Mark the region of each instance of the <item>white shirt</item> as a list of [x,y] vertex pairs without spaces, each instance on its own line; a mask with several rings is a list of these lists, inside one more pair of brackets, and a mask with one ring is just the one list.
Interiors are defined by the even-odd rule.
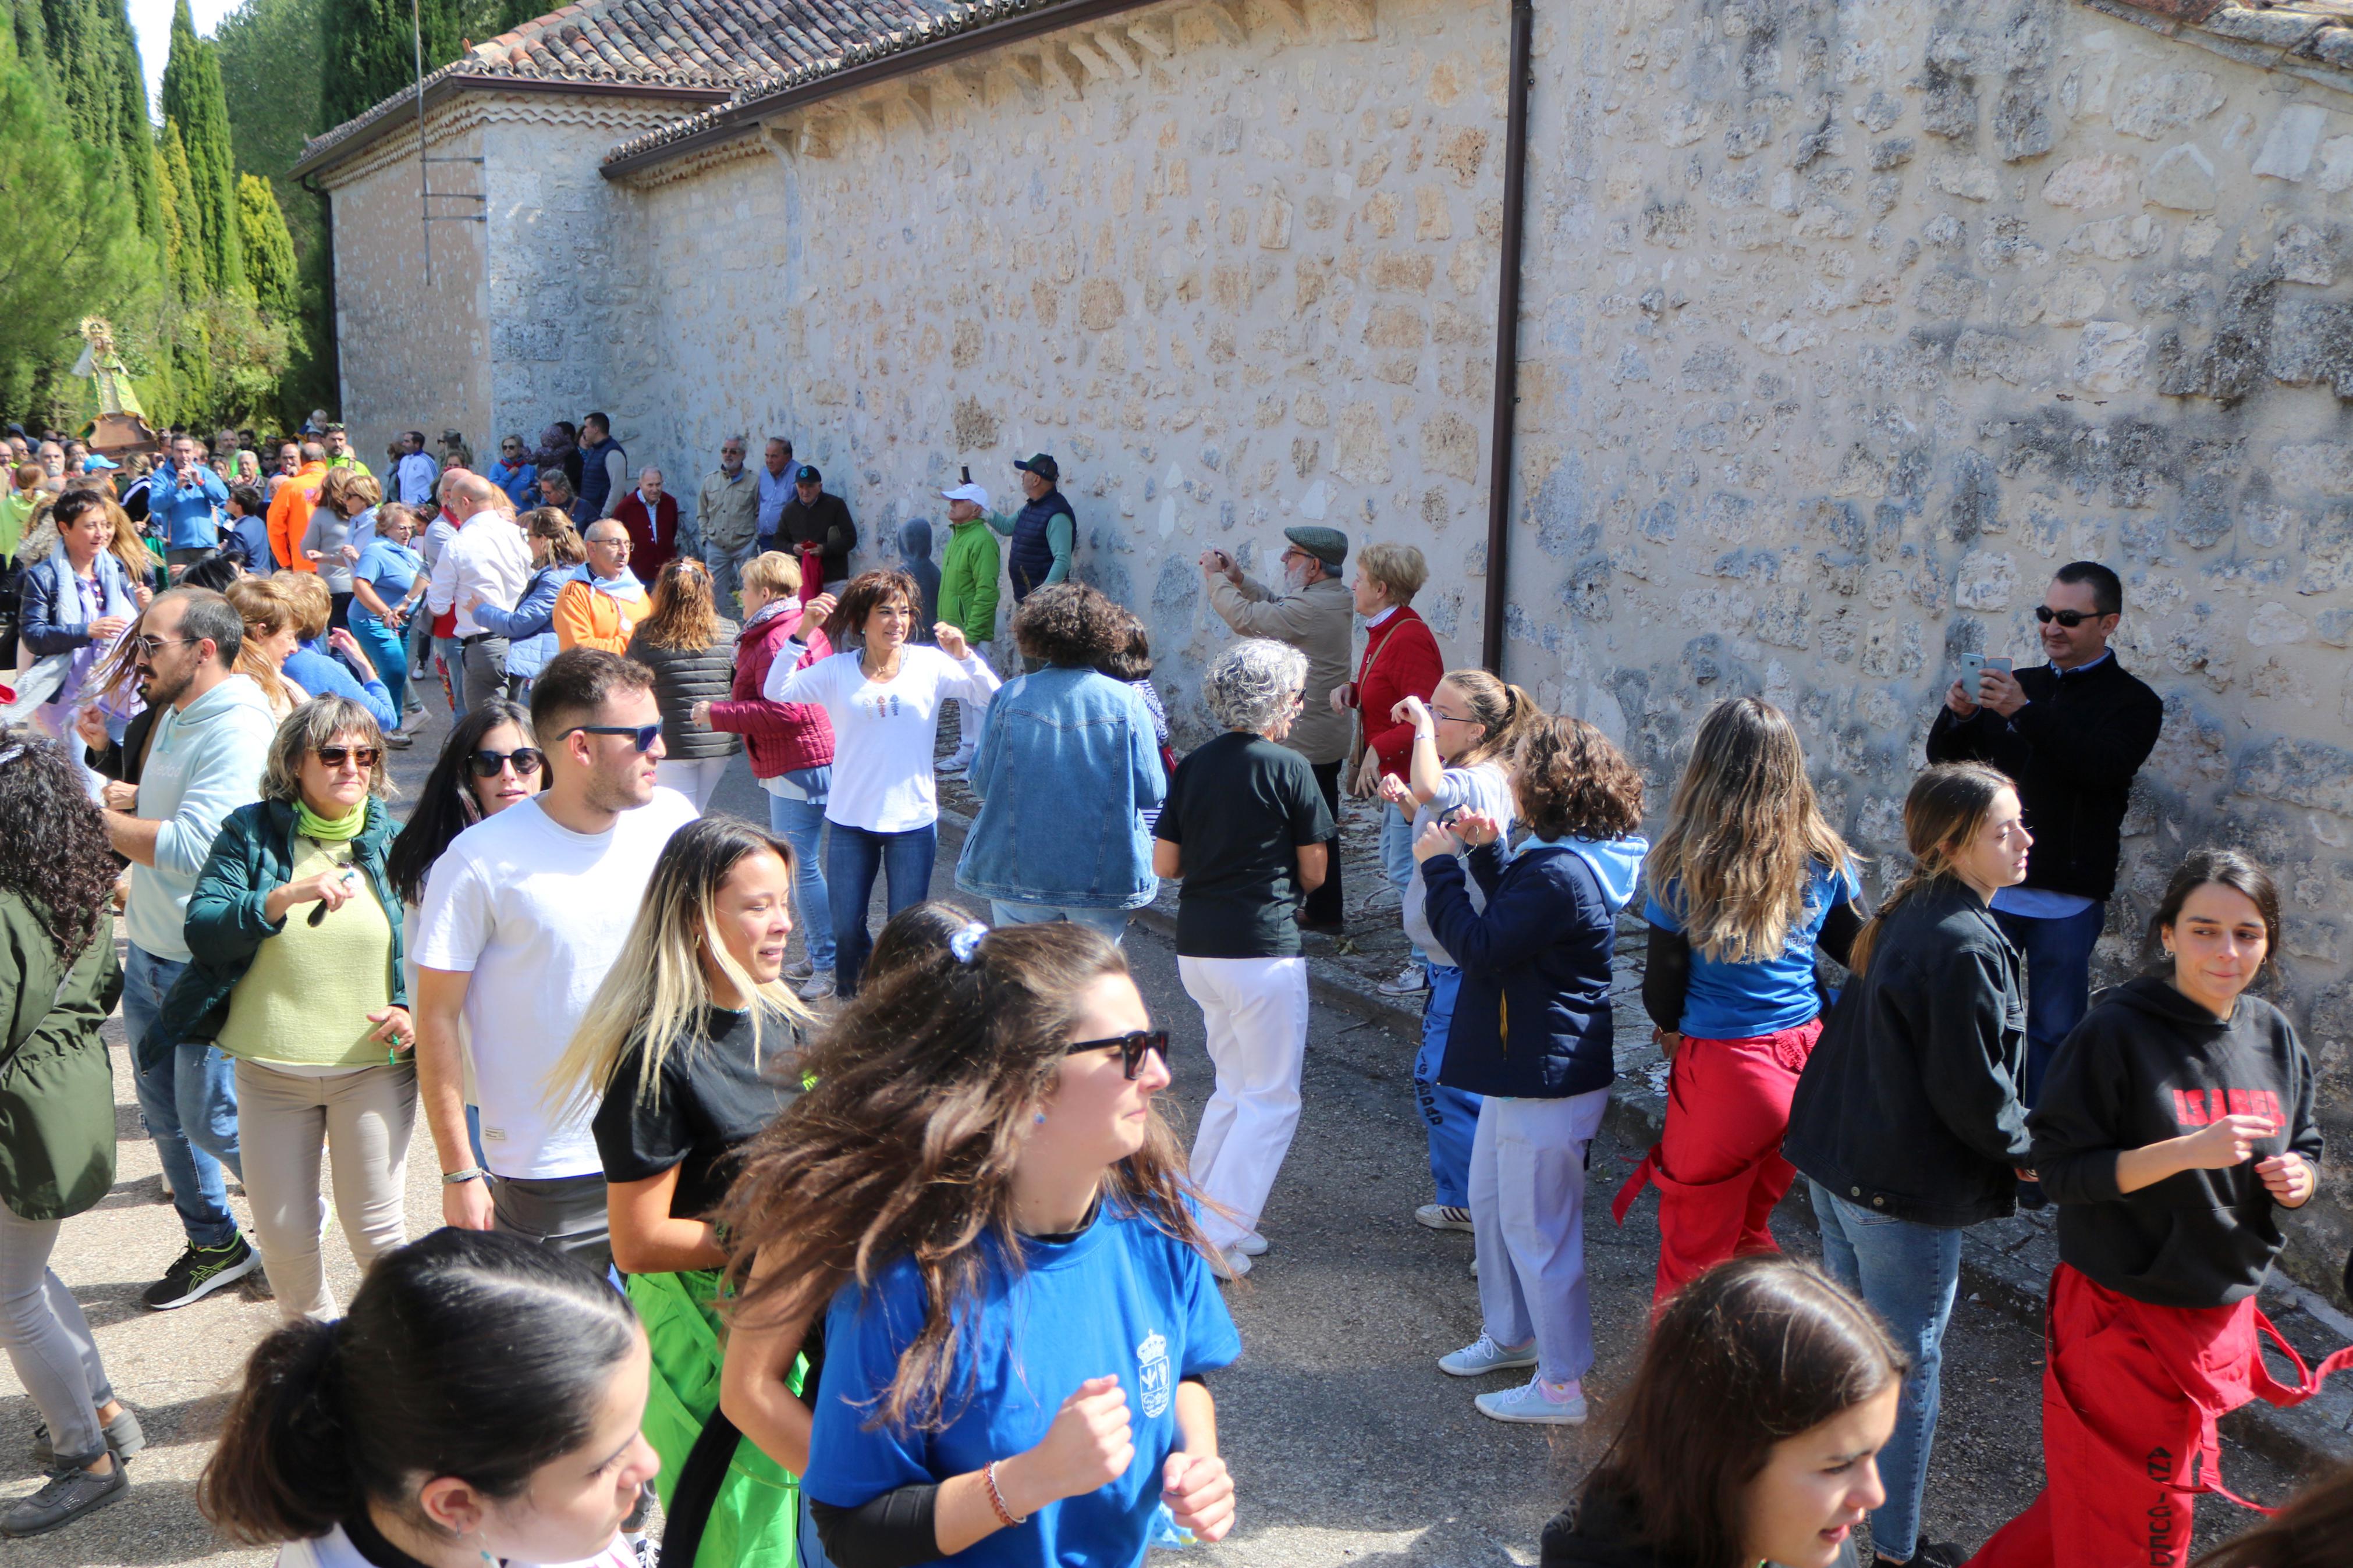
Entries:
[[[510,610],[521,600],[532,573],[529,546],[520,528],[497,510],[486,508],[467,520],[433,564],[428,583],[427,605],[435,615],[476,599]],[[484,631],[467,608],[458,609],[453,634],[461,638]]]
[[770,701],[823,705],[834,730],[835,752],[827,820],[879,834],[923,828],[937,820],[934,755],[939,702],[949,697],[984,708],[1002,682],[987,665],[972,655],[957,662],[934,647],[913,644],[902,647],[899,675],[884,683],[865,677],[859,650],[849,650],[796,669],[801,645],[789,642],[769,668],[763,693]]
[[[275,1568],[371,1568],[368,1559],[362,1555],[340,1524],[321,1537],[285,1542],[275,1561]],[[548,1565],[544,1568],[636,1568],[638,1559],[632,1550],[618,1537],[596,1556],[575,1565]],[[534,1568],[515,1559],[504,1559],[505,1568]],[[485,1419],[495,1419],[496,1412],[486,1412]]]
[[423,505],[430,500],[434,485],[439,475],[438,463],[427,454],[418,452],[404,455],[396,466],[395,479],[400,502],[408,505]]
[[613,828],[598,836],[575,833],[553,821],[536,798],[520,803],[459,833],[432,869],[421,910],[416,963],[422,968],[471,973],[463,1007],[489,1169],[504,1178],[556,1179],[602,1171],[591,1128],[594,1097],[550,1091],[545,1079],[562,1055],[601,981],[618,959],[659,856],[672,835],[698,816],[691,801],[674,790],[658,787],[649,805],[622,813]]

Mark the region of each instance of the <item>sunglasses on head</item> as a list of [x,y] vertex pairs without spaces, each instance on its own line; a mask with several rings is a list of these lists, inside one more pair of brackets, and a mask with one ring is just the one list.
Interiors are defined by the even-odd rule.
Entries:
[[1132,1080],[1136,1079],[1146,1052],[1156,1052],[1165,1063],[1167,1058],[1169,1036],[1166,1030],[1136,1030],[1115,1037],[1073,1042],[1066,1049],[1066,1055],[1081,1054],[1088,1051],[1115,1048],[1120,1049],[1124,1078]]
[[475,751],[469,755],[469,767],[475,777],[486,780],[497,777],[511,763],[517,775],[527,776],[537,773],[542,765],[543,754],[537,748],[519,747],[511,752],[503,752],[487,750]]
[[640,753],[648,752],[660,735],[660,725],[656,723],[643,726],[617,726],[580,725],[565,731],[556,738],[561,740],[574,733],[632,737],[635,750]]
[[2103,612],[2084,612],[2069,609],[2054,609],[2047,605],[2037,605],[2033,613],[2039,622],[2047,625],[2055,622],[2064,628],[2073,629],[2088,620],[2096,620],[2102,617]]
[[331,768],[341,767],[347,762],[354,762],[361,769],[371,769],[375,766],[382,754],[379,749],[372,747],[354,747],[341,745],[329,745],[318,748],[315,754],[323,764]]

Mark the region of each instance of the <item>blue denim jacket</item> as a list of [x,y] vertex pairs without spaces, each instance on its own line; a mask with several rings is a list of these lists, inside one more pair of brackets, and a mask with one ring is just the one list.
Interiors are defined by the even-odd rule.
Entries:
[[1133,688],[1089,669],[1049,668],[1008,681],[992,699],[968,783],[984,802],[959,858],[955,884],[967,894],[1006,901],[1092,909],[1134,909],[1148,904],[1158,891],[1143,813],[1160,805],[1167,788],[1149,711]]

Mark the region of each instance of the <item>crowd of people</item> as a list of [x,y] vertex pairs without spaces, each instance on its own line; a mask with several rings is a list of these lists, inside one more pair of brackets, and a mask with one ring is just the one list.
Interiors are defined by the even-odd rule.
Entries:
[[[1753,696],[1706,711],[1655,828],[1642,775],[1600,730],[1479,668],[1451,669],[1410,603],[1429,575],[1419,550],[1287,529],[1277,584],[1208,552],[1206,596],[1236,634],[1200,679],[1207,739],[1177,754],[1142,619],[1072,574],[1076,520],[1050,455],[1019,462],[1026,504],[1002,515],[969,475],[946,491],[947,553],[902,531],[898,563],[858,572],[849,510],[780,438],[753,471],[731,438],[689,516],[594,414],[475,470],[461,437],[405,435],[379,482],[323,419],[262,474],[185,435],[142,475],[41,444],[0,512],[21,605],[0,762],[0,1339],[41,1415],[49,1480],[0,1519],[0,1536],[57,1530],[122,1496],[143,1436],[48,1259],[60,1228],[111,1186],[117,1145],[102,1023],[118,1006],[185,1247],[144,1298],[169,1311],[259,1273],[286,1322],[255,1354],[200,1492],[216,1526],[302,1566],[642,1562],[651,1499],[674,1564],[1135,1563],[1148,1548],[1221,1539],[1238,1518],[1210,1381],[1243,1350],[1223,1295],[1274,1251],[1269,1211],[1299,1119],[1311,1005],[1303,932],[1340,930],[1340,794],[1369,801],[1414,960],[1380,988],[1424,1008],[1412,1079],[1433,1190],[1405,1221],[1472,1235],[1480,1334],[1436,1365],[1455,1378],[1527,1373],[1472,1401],[1502,1423],[1585,1424],[1596,1341],[1585,1254],[1588,1160],[1619,1071],[1613,980],[1622,932],[1642,931],[1641,1005],[1672,1063],[1665,1129],[1614,1205],[1658,1191],[1661,1240],[1646,1345],[1609,1452],[1542,1542],[1546,1563],[1704,1568],[1853,1562],[1863,1520],[1878,1561],[1935,1567],[2186,1562],[2195,1496],[2219,1490],[2215,1420],[2240,1403],[2305,1398],[2353,1352],[2275,1376],[2255,1295],[2316,1181],[2315,1066],[2284,1015],[2252,992],[2280,950],[2279,891],[2256,859],[2203,847],[2171,871],[2141,977],[2090,996],[2131,786],[2164,713],[2113,653],[2123,585],[2096,563],[2063,567],[2039,608],[2046,666],[1978,658],[1947,692],[1904,808],[1905,859],[1873,908],[1861,857],[1821,812],[1796,724]],[[2043,1399],[2047,1490],[1973,1558],[1921,1526],[1963,1232],[2026,1205],[2058,1208]],[[1177,964],[1215,1081],[1187,1148],[1162,1110],[1170,1043],[1127,970],[1125,927],[1173,881]],[[952,879],[987,921],[932,900],[944,773],[977,802]],[[420,1112],[442,1176],[440,1229],[411,1242],[406,1163]],[[1781,1258],[1770,1221],[1800,1174],[1822,1239],[1820,1268]],[[387,756],[448,724],[416,804],[396,816]],[[768,801],[764,823],[709,809],[738,752]],[[322,1259],[329,1203],[364,1281],[339,1305]],[[2244,1568],[2300,1564],[2294,1513]]]

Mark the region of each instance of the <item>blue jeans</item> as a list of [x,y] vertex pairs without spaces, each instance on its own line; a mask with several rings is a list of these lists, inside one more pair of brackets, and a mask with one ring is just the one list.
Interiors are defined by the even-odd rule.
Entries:
[[[836,939],[821,849],[826,791],[820,781],[811,800],[797,800],[772,794],[768,797],[772,832],[790,843],[796,854],[796,889],[806,952],[814,969],[822,971],[836,967]],[[786,775],[808,789],[810,779],[829,773],[829,769],[807,769]]]
[[[190,1243],[214,1248],[227,1245],[238,1233],[227,1205],[223,1164],[241,1175],[231,1063],[218,1050],[199,1043],[165,1046],[154,1068],[135,1068],[134,1087],[141,1111],[173,1190],[173,1200]],[[122,1005],[134,1063],[141,1059],[142,1042],[153,1051],[164,999],[186,966],[186,962],[161,959],[132,943],[125,970]]]
[[1461,982],[1461,969],[1433,963],[1427,965],[1430,985],[1425,1004],[1421,1043],[1413,1066],[1413,1080],[1418,1107],[1427,1124],[1429,1163],[1438,1205],[1465,1208],[1469,1202],[1469,1168],[1482,1096],[1439,1084],[1447,1037]]
[[1882,1317],[1896,1344],[1913,1362],[1900,1397],[1894,1430],[1877,1458],[1887,1501],[1873,1514],[1873,1539],[1877,1552],[1907,1562],[1916,1550],[1921,1498],[1938,1413],[1941,1342],[1954,1302],[1959,1271],[1962,1231],[1905,1221],[1851,1203],[1808,1179],[1820,1230],[1825,1269],[1834,1280],[1857,1294]]
[[[1402,900],[1410,881],[1415,864],[1411,851],[1412,834],[1410,822],[1399,816],[1395,807],[1383,804],[1378,844],[1379,853],[1386,874]],[[1417,943],[1411,950],[1411,962],[1427,963],[1428,954]]]
[[384,681],[396,721],[403,715],[409,667],[407,651],[401,637],[370,615],[354,617],[348,627]]
[[991,900],[991,924],[1000,926],[1053,922],[1059,919],[1092,927],[1109,938],[1114,944],[1122,943],[1131,911],[1124,909],[1088,909],[1041,904],[1014,903]]
[[437,637],[431,639],[432,649],[439,658],[447,677],[454,718],[462,719],[468,711],[463,647],[457,637]]
[[853,996],[872,943],[866,924],[868,907],[878,875],[887,877],[886,910],[891,916],[927,899],[937,850],[936,824],[901,832],[879,833],[832,822],[826,864],[834,936],[837,994]]
[[2089,962],[2105,923],[2105,904],[2097,904],[2071,917],[2038,918],[1995,910],[1996,922],[2025,958],[2029,1048],[2022,1100],[2031,1108],[2037,1104],[2042,1080],[2061,1045],[2088,1011]]

